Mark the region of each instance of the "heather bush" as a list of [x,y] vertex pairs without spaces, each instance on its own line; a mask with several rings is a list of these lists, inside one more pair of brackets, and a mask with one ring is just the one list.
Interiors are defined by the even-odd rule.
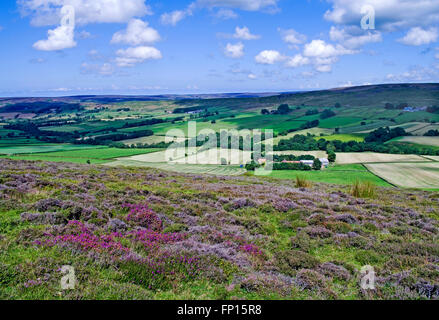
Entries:
[[324,276],[313,270],[305,269],[301,269],[297,274],[295,282],[296,285],[303,290],[307,290],[318,291],[326,287],[326,281],[324,277]]
[[122,207],[125,207],[129,209],[129,213],[126,217],[126,221],[131,224],[137,226],[153,230],[159,231],[163,229],[162,221],[158,218],[157,214],[153,211],[146,205],[136,205],[126,204]]
[[330,278],[335,278],[341,280],[348,281],[351,277],[350,273],[347,269],[342,266],[329,262],[327,262],[319,266],[319,271],[324,275]]
[[166,290],[170,288],[173,282],[185,282],[193,280],[197,278],[199,274],[198,258],[185,255],[172,255],[168,252],[161,252],[156,255],[145,258],[140,258],[128,257],[121,262],[119,266],[123,274],[122,279],[123,281],[138,285],[151,290]]
[[297,272],[297,270],[305,268],[310,269],[314,268],[319,264],[318,260],[309,254],[301,251],[291,250],[281,252],[276,255],[276,264],[281,272],[287,275],[294,276]]
[[311,227],[307,227],[303,229],[311,238],[327,238],[331,237],[333,233],[329,230],[324,227],[317,226],[313,226]]

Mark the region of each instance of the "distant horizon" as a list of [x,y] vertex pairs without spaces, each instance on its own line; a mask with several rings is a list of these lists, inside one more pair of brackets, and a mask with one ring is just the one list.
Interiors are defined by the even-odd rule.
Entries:
[[271,91],[254,91],[232,92],[217,92],[195,93],[191,92],[183,93],[167,93],[145,94],[138,94],[122,93],[118,94],[114,93],[107,93],[97,94],[93,93],[87,94],[61,95],[55,95],[49,96],[45,95],[25,96],[4,96],[0,95],[0,99],[23,99],[30,98],[28,99],[36,98],[34,99],[42,98],[40,99],[49,98],[75,98],[92,96],[99,97],[143,97],[176,96],[177,98],[183,96],[193,96],[226,95],[268,95],[266,96],[274,95],[291,94],[335,90],[339,90],[358,87],[383,86],[392,85],[396,86],[401,85],[439,85],[439,82],[406,82],[404,83],[381,83],[361,85],[357,85],[338,87],[331,87],[319,89],[301,90]]

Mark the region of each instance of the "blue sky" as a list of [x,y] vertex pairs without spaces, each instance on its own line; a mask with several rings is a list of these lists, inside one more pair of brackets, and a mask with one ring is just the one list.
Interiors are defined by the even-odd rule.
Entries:
[[[437,82],[439,77],[439,0],[414,1],[410,0],[201,0],[184,1],[103,0],[2,0],[0,4],[0,96],[49,96],[95,94],[143,94],[245,92],[263,92],[309,90],[375,83],[408,82]],[[66,18],[74,12],[73,24]],[[364,19],[367,29],[360,23]]]

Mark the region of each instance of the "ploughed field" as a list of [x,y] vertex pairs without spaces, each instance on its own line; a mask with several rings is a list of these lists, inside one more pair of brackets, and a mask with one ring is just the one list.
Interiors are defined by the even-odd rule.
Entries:
[[[0,160],[0,299],[439,299],[439,193],[423,191],[412,191],[379,187],[373,200],[352,197],[350,187],[314,183],[312,187],[299,189],[292,181],[252,177],[221,177],[167,172],[152,168],[121,168],[63,163]],[[77,283],[75,290],[60,291],[61,268],[64,264],[75,268]],[[372,265],[376,273],[376,291],[361,290],[361,267]]]
[[412,188],[421,188],[425,189],[432,188],[430,189],[438,188],[439,182],[439,162],[431,162],[429,163],[395,163],[387,164],[383,163],[375,164],[367,164],[366,167],[372,172],[394,185]]

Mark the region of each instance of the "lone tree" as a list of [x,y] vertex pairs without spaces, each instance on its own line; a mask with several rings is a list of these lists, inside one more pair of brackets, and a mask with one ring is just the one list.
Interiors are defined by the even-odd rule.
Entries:
[[322,163],[319,159],[315,159],[312,167],[313,167],[314,170],[321,170],[322,167]]
[[283,115],[287,114],[291,112],[291,109],[290,109],[288,104],[283,104],[279,106],[277,111],[278,111],[279,114]]
[[336,153],[333,151],[328,151],[328,158],[329,162],[334,163],[336,160]]
[[262,115],[266,115],[270,114],[270,111],[267,109],[262,109],[261,112]]

